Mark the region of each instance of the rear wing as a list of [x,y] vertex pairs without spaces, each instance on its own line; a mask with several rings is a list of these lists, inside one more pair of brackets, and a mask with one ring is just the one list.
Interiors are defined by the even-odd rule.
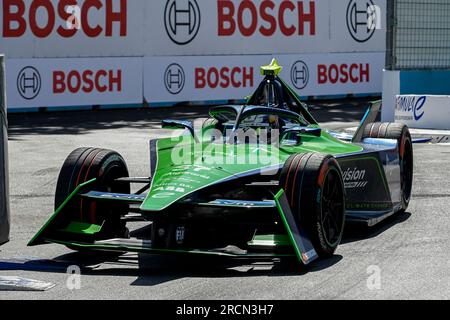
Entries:
[[379,101],[370,102],[369,106],[363,118],[352,139],[352,143],[355,143],[362,142],[364,131],[367,125],[376,121],[377,117],[382,105],[382,100],[377,100]]

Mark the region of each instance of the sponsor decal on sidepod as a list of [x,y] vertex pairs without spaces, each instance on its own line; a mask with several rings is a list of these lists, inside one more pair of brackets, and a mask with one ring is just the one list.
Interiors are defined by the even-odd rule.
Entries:
[[348,168],[347,170],[343,172],[343,177],[344,185],[346,189],[357,188],[361,188],[365,187],[368,183],[368,181],[364,179],[366,174],[366,170],[360,170],[356,167],[352,168]]

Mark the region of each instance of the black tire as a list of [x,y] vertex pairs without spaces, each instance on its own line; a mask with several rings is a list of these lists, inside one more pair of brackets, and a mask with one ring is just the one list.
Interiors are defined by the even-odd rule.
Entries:
[[337,161],[333,156],[316,153],[302,153],[291,155],[285,163],[280,175],[280,187],[284,189],[295,219],[299,228],[305,230],[319,256],[323,258],[329,257],[333,255],[342,238],[345,220],[345,193],[341,169]]
[[375,123],[371,123],[366,126],[363,137],[394,139],[398,141],[399,147],[399,155],[401,176],[402,206],[402,211],[406,210],[409,204],[412,192],[413,174],[413,148],[411,135],[407,126],[400,123],[392,123],[386,122],[382,123],[379,122]]
[[[130,188],[129,184],[115,182],[115,179],[122,177],[128,177],[128,170],[125,162],[121,155],[114,151],[110,150],[95,148],[86,148],[82,147],[75,150],[67,157],[60,171],[55,194],[55,210],[59,207],[78,185],[96,177],[96,181],[89,187],[90,190],[119,193],[130,193]],[[120,204],[116,204],[112,205],[102,201],[89,201],[80,199],[76,202],[71,203],[70,210],[73,220],[103,225],[102,230],[98,236],[102,239],[126,236],[128,232],[125,226],[125,223],[121,221],[121,216],[127,213],[128,205]]]

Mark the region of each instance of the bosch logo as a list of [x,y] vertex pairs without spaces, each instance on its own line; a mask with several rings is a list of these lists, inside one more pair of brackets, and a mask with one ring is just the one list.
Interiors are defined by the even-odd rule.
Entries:
[[374,5],[373,0],[351,0],[348,5],[347,9],[346,18],[347,27],[350,34],[355,41],[360,42],[365,42],[369,40],[374,34],[376,29],[380,29],[381,17],[380,10],[378,6]]
[[179,64],[173,63],[168,66],[165,72],[164,79],[165,86],[168,91],[172,94],[177,94],[181,92],[183,90],[185,82],[185,74],[183,69]]
[[[34,36],[38,38],[47,38],[56,35],[63,38],[72,38],[81,34],[91,38],[106,37],[108,38],[116,36],[127,37],[127,0],[107,0],[103,1],[95,0],[86,0],[82,1],[70,0],[53,1],[47,0],[3,0],[3,5],[2,9],[3,17],[3,24],[2,37],[7,38],[20,38],[31,33]],[[103,17],[100,23],[94,21],[94,17],[99,14]],[[72,28],[74,21],[77,28]],[[71,27],[67,27],[68,21]],[[77,9],[73,9],[74,5]],[[68,9],[70,6],[72,10]]]
[[17,89],[19,93],[23,98],[27,100],[31,100],[35,98],[39,93],[41,89],[41,83],[42,85],[41,77],[37,69],[31,66],[27,66],[20,71],[18,75],[17,82]]
[[343,84],[350,83],[370,83],[370,65],[367,63],[356,64],[358,63],[348,64],[343,64],[319,64],[317,67],[317,76],[319,85],[328,84],[335,84],[339,82]]
[[59,70],[52,71],[53,93],[58,94],[70,93],[75,94],[81,92],[86,93],[99,92],[97,93],[114,92],[122,92],[122,69],[112,70],[91,70],[71,70],[67,71]]
[[165,7],[164,14],[164,18],[165,28],[168,35],[173,42],[179,45],[184,45],[190,43],[196,36],[200,27],[201,18],[200,9],[196,1],[197,0],[168,0]]
[[213,89],[215,89],[219,87],[224,89],[232,87],[235,88],[240,88],[253,87],[254,79],[254,67],[241,67],[237,66],[235,67],[226,67],[218,68],[214,67],[208,68],[200,68],[202,67],[195,68],[194,73],[195,80],[194,83],[196,89],[202,89],[206,87]]
[[312,36],[316,34],[316,3],[313,1],[291,1],[287,0],[277,1],[253,1],[247,0],[241,1],[222,0],[217,1],[218,19],[218,36],[232,36],[236,34],[248,37],[258,34],[268,37],[273,35],[278,32],[287,37],[308,35]]
[[299,89],[300,90],[306,87],[309,81],[309,70],[307,65],[302,61],[296,61],[293,65],[291,69],[291,81],[295,88]]

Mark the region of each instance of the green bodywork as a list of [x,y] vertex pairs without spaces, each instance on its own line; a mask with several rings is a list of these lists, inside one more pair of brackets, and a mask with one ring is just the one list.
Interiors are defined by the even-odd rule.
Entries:
[[72,199],[80,194],[84,188],[94,183],[97,179],[92,179],[81,184],[76,187],[73,191],[59,207],[29,242],[28,246],[38,245],[46,242],[44,239],[46,234],[49,230],[51,225],[57,223],[57,219],[60,218],[61,214]]
[[362,147],[338,140],[322,130],[321,137],[305,134],[301,135],[302,145],[294,146],[282,145],[278,148],[270,145],[252,144],[239,144],[235,145],[211,144],[204,131],[197,134],[203,137],[199,143],[195,143],[191,135],[185,135],[174,138],[166,138],[157,141],[157,162],[152,184],[146,198],[140,207],[141,211],[161,211],[177,201],[200,189],[240,176],[257,171],[262,171],[281,167],[291,154],[305,152],[318,152],[336,155],[359,152]]
[[62,229],[59,231],[73,233],[77,234],[94,235],[99,232],[101,231],[102,226],[101,226],[94,224],[80,222],[72,221],[68,226]]
[[[212,144],[208,128],[203,128],[194,133],[191,129],[192,134],[169,138],[159,139],[156,144],[157,163],[153,173],[152,182],[146,198],[140,207],[141,211],[161,211],[178,201],[203,188],[240,176],[282,167],[289,156],[295,153],[314,152],[336,155],[360,152],[364,149],[360,146],[338,140],[322,129],[320,136],[309,134],[300,134],[301,144],[293,145],[285,145],[281,144],[277,147],[273,145],[252,143],[232,144]],[[266,76],[262,84],[268,79],[276,78],[299,107],[303,118],[309,121],[309,128],[319,128],[318,123],[304,106],[295,92],[277,75],[282,69],[274,58],[269,65],[261,67],[261,74]],[[258,89],[248,100],[249,102],[257,100]],[[242,113],[245,107],[239,112]]]

